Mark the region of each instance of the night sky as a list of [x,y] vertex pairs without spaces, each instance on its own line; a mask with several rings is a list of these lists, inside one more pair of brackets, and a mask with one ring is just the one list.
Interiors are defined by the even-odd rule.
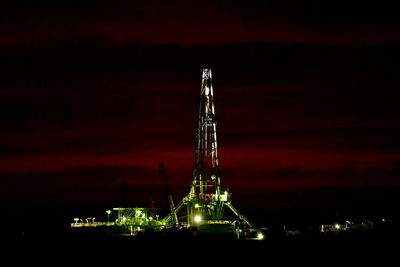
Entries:
[[233,191],[233,203],[243,209],[299,209],[309,207],[335,209],[335,202],[354,210],[363,209],[390,210],[390,203],[400,199],[400,49],[400,19],[397,8],[385,2],[351,1],[209,1],[49,1],[0,1],[0,206],[16,207],[41,205],[45,207],[91,205],[121,205],[123,183],[128,185],[129,205],[149,205],[149,198],[156,199],[156,206],[164,206],[163,181],[159,174],[159,162],[164,162],[177,202],[188,190],[190,186],[202,67],[212,67],[213,74],[221,176],[222,183]]

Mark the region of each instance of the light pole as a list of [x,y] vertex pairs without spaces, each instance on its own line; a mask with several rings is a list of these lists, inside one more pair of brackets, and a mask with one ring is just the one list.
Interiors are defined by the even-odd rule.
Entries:
[[108,225],[110,222],[110,215],[112,211],[110,210],[106,210],[106,211],[108,218]]

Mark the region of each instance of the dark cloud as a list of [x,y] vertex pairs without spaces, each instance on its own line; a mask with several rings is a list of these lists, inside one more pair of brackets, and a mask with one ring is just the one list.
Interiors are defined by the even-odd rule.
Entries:
[[[131,205],[145,204],[151,198],[155,199],[161,206],[165,205],[163,181],[156,166],[152,170],[126,166],[82,166],[68,170],[45,173],[1,173],[2,185],[0,198],[8,204],[19,205],[27,201],[32,205],[47,203],[69,205],[82,203],[82,205],[99,204],[121,205],[123,194],[127,194]],[[320,198],[322,204],[329,199],[333,201],[341,196],[333,189],[340,188],[348,198],[351,191],[345,188],[359,188],[353,197],[354,198],[362,191],[368,190],[372,195],[368,197],[365,193],[363,197],[370,200],[376,198],[380,191],[391,188],[394,193],[400,185],[398,179],[400,169],[392,168],[365,168],[349,167],[337,169],[311,170],[296,168],[287,168],[258,171],[239,168],[234,169],[222,169],[222,176],[223,186],[227,186],[235,195],[235,201],[241,203],[249,208],[265,208],[275,204],[284,205],[288,207],[295,204],[292,200],[298,196],[300,201],[299,205],[309,205],[309,198],[315,199],[322,194],[328,198]],[[168,174],[175,197],[177,201],[186,194],[190,184],[190,170],[184,171],[167,169]],[[127,192],[123,192],[123,184],[126,184]],[[272,203],[261,201],[261,199],[269,199]],[[254,202],[254,197],[259,199]]]
[[[151,197],[158,200],[160,202],[164,200],[163,181],[156,167],[152,170],[139,169],[134,167],[112,166],[83,166],[67,170],[42,173],[2,173],[0,176],[2,181],[1,194],[0,198],[3,202],[3,205],[23,205],[28,207],[38,205],[52,206],[63,205],[118,205],[122,205],[126,194],[130,205],[148,205]],[[123,185],[126,184],[126,192],[124,192]]]
[[[134,46],[118,49],[111,48],[100,51],[83,48],[69,50],[44,52],[34,56],[4,56],[2,68],[3,73],[1,106],[4,125],[32,124],[45,126],[48,120],[52,125],[56,120],[61,125],[87,124],[92,125],[122,124],[129,120],[132,125],[156,113],[167,115],[160,109],[167,110],[174,117],[177,112],[181,119],[185,111],[196,112],[199,70],[206,63],[214,67],[218,115],[230,118],[246,119],[247,125],[264,124],[272,127],[280,122],[280,126],[294,123],[334,127],[357,123],[362,125],[374,120],[382,123],[383,118],[387,123],[398,121],[399,111],[395,100],[398,93],[395,87],[400,83],[396,74],[399,55],[395,48],[343,49],[326,49],[310,46],[271,46],[267,44],[238,44],[212,47],[187,48],[179,46]],[[174,103],[179,103],[180,110],[174,109]],[[236,116],[225,116],[234,112]]]
[[303,169],[294,167],[288,168],[257,170],[243,168],[222,170],[223,177],[225,178],[225,185],[235,188],[241,187],[245,187],[249,190],[259,194],[265,193],[266,194],[280,192],[290,192],[312,188],[351,187],[384,187],[388,186],[399,187],[398,177],[400,170],[396,168],[360,168],[359,166],[348,164],[347,167],[343,167],[331,169]]
[[[55,201],[101,201],[101,193],[114,195],[120,183],[126,180],[135,188],[155,187],[159,161],[165,162],[171,181],[183,195],[190,180],[202,66],[209,66],[213,69],[221,171],[223,182],[243,196],[258,189],[258,195],[323,187],[380,187],[397,186],[399,152],[399,80],[398,17],[391,5],[324,1],[310,1],[299,3],[294,1],[264,2],[220,1],[193,3],[182,1],[174,3],[158,1],[35,1],[3,1],[0,7],[0,79],[0,117],[2,124],[0,135],[0,171],[2,178],[3,198],[17,196],[30,201],[43,194],[42,200]],[[147,198],[143,192],[134,199]]]
[[240,1],[204,1],[197,3],[182,1],[169,2],[159,1],[118,1],[113,3],[105,1],[81,1],[73,3],[66,1],[45,1],[33,4],[28,1],[18,1],[2,4],[2,29],[4,33],[0,39],[0,45],[7,49],[21,51],[35,50],[44,47],[61,46],[65,43],[103,39],[117,46],[135,43],[199,45],[238,42],[308,43],[330,45],[357,44],[371,45],[378,44],[398,44],[399,40],[396,33],[400,23],[392,3],[357,3],[345,1],[310,1],[299,3],[292,1],[267,2],[263,1],[253,1],[244,3]]

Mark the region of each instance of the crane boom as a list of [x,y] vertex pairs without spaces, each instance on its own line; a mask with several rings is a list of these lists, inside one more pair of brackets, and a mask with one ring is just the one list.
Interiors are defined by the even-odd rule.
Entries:
[[172,220],[173,227],[174,226],[178,226],[178,220],[175,207],[173,200],[172,195],[168,181],[167,175],[164,167],[163,163],[160,163],[160,173],[163,177],[166,189],[166,195],[169,205],[170,213],[170,217]]

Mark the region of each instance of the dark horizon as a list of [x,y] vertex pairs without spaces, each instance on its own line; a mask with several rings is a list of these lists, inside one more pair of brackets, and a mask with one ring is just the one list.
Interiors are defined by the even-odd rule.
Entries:
[[222,185],[231,188],[235,205],[250,213],[282,210],[295,213],[308,210],[326,212],[386,214],[396,215],[400,192],[400,109],[397,101],[400,97],[399,86],[400,39],[398,35],[400,20],[394,7],[386,3],[362,4],[335,1],[296,3],[292,1],[267,2],[213,1],[196,4],[179,1],[174,4],[165,4],[161,1],[116,1],[111,4],[104,1],[43,1],[34,4],[27,1],[7,1],[0,4],[2,34],[0,38],[0,103],[2,127],[0,134],[0,204],[7,209],[34,207],[88,207],[118,205],[122,200],[121,186],[125,181],[130,189],[129,200],[132,206],[148,205],[150,198],[156,199],[159,207],[165,206],[158,164],[164,162],[176,201],[180,200],[191,182],[191,173],[202,67],[212,67]]

